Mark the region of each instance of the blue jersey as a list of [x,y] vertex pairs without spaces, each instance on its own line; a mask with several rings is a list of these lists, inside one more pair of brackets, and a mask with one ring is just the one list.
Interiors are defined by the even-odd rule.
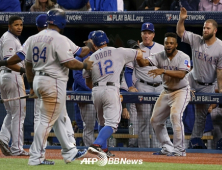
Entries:
[[[85,80],[83,77],[82,72],[82,70],[73,70],[73,79],[74,77],[73,91],[91,91],[91,89],[86,85]],[[89,56],[93,53],[91,51],[88,55],[82,58],[81,58],[77,56],[76,59],[82,62]]]

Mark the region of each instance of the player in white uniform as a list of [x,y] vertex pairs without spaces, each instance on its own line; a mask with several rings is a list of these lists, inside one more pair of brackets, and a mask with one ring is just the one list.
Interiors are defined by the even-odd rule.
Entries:
[[120,121],[122,111],[122,107],[120,99],[120,95],[119,91],[120,85],[120,74],[123,68],[126,63],[131,62],[138,56],[142,56],[141,50],[136,50],[124,48],[118,48],[108,47],[107,44],[109,41],[106,35],[103,31],[99,30],[93,34],[92,38],[95,48],[97,51],[90,56],[90,60],[94,61],[94,63],[92,71],[87,71],[83,73],[83,74],[86,79],[86,83],[92,90],[92,94],[93,102],[95,106],[98,116],[98,121],[99,125],[103,124],[104,119],[105,120],[104,127],[99,131],[99,135],[95,141],[88,149],[91,153],[96,154],[106,155],[101,148],[105,147],[107,139],[117,130],[118,124]]
[[[163,90],[162,81],[160,76],[158,76],[154,78],[147,74],[148,71],[151,70],[158,68],[156,66],[152,66],[140,67],[139,66],[135,61],[133,64],[130,63],[126,65],[125,76],[128,87],[130,87],[130,92],[154,92],[159,93]],[[160,147],[160,144],[157,139],[152,127],[149,121],[151,117],[153,109],[154,104],[136,104],[138,123],[139,134],[138,141],[138,147],[143,148],[156,148]],[[141,29],[141,33],[142,41],[140,44],[140,48],[145,51],[147,52],[143,54],[145,58],[155,53],[159,52],[164,51],[164,46],[158,43],[153,41],[154,35],[155,37],[155,32],[154,25],[151,23],[143,23]],[[135,71],[135,75],[138,80],[136,83],[134,88],[133,89],[132,82],[132,76],[128,75],[133,72],[133,69]],[[150,134],[151,136],[151,140],[149,140],[150,138]]]
[[[23,73],[23,67],[16,67],[12,64],[15,64],[24,60],[25,59],[25,55],[23,55],[27,53],[28,44],[29,46],[28,42],[25,42],[23,46],[17,51],[17,53],[4,62],[0,61],[0,66],[5,66],[9,67],[14,70],[19,71],[20,69]],[[76,144],[75,138],[74,137],[74,133],[70,118],[69,117],[67,113],[67,111],[64,115],[64,118],[60,117],[62,118],[59,117],[59,120],[65,123],[66,128],[69,139],[69,141],[75,144]],[[37,97],[34,101],[34,132],[40,121],[40,101]],[[39,32],[47,28],[48,23],[47,22],[47,14],[40,14],[36,19],[36,25]],[[42,152],[44,152],[46,147],[45,145]],[[7,152],[7,150],[9,149],[5,148],[5,152]],[[75,52],[74,50],[73,52]]]
[[[203,28],[203,36],[198,35],[188,31],[185,31],[184,22],[187,17],[187,12],[185,8],[181,8],[180,15],[180,19],[177,24],[177,33],[179,37],[181,37],[182,41],[191,45],[192,51],[192,55],[193,67],[192,71],[188,74],[189,77],[191,89],[197,92],[206,93],[214,93],[216,77],[217,78],[218,84],[219,93],[222,93],[222,50],[221,52],[222,45],[222,41],[216,37],[217,27],[218,26],[215,20],[210,19],[205,21]],[[209,107],[209,104],[195,104],[195,121],[194,126],[191,137],[191,143],[193,138],[202,138],[206,121],[207,111]]]
[[[23,127],[24,121],[26,114],[26,100],[22,99],[21,100],[17,100],[4,103],[7,114],[2,125],[0,135],[0,147],[4,155],[7,156],[13,155],[28,156],[28,154],[23,148]],[[6,60],[15,54],[16,51],[20,48],[21,44],[18,38],[21,34],[23,27],[23,23],[21,18],[17,16],[13,16],[9,18],[8,31],[3,34],[0,40],[0,60]],[[3,99],[12,98],[25,95],[25,88],[24,84],[23,79],[19,72],[15,72],[10,69],[6,67],[1,67],[0,86],[1,92],[1,96]],[[11,138],[12,140],[11,148],[9,150],[8,144]],[[24,65],[22,62],[17,65],[20,67]]]
[[[165,33],[164,45],[165,51],[150,56],[146,62],[142,63],[137,62],[141,66],[151,65],[155,65],[158,69],[150,70],[148,74],[155,77],[160,74],[163,80],[163,85],[164,89],[157,100],[154,107],[152,116],[150,121],[153,127],[157,137],[162,145],[162,150],[158,152],[152,153],[155,155],[181,156],[186,156],[184,141],[184,128],[182,120],[183,113],[190,99],[190,88],[189,83],[187,79],[186,73],[190,70],[190,57],[181,51],[177,50],[177,35],[174,33]],[[167,131],[165,122],[168,116],[170,117],[174,133],[173,144],[170,139]]]
[[[78,53],[79,47],[74,45],[68,38],[60,34],[60,33],[66,24],[66,16],[63,10],[59,9],[52,9],[47,13],[48,17],[48,28],[31,37],[27,41],[29,42],[29,46],[27,50],[26,61],[26,69],[27,79],[30,85],[33,90],[40,100],[40,105],[41,121],[35,132],[34,140],[30,148],[30,152],[29,165],[39,165],[44,164],[54,165],[53,161],[45,160],[45,156],[42,151],[52,126],[62,148],[62,155],[65,162],[68,163],[86,154],[88,150],[82,150],[84,151],[77,150],[75,145],[69,141],[66,129],[65,124],[58,120],[58,117],[63,117],[66,110],[65,104],[66,102],[66,86],[68,78],[68,68],[73,69],[90,69],[93,62],[91,62],[87,59],[82,63],[73,58],[73,52],[72,48],[74,47]],[[32,72],[33,69],[36,75]]]

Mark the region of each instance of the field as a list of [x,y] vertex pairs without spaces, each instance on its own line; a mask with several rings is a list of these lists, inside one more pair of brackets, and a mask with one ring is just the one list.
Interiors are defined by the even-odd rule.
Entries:
[[[69,164],[65,164],[61,157],[59,148],[55,150],[47,149],[46,154],[46,158],[51,160],[55,160],[55,165],[53,166],[48,165],[32,166],[27,165],[28,161],[28,157],[6,157],[0,152],[0,170],[30,170],[35,169],[42,170],[40,169],[48,170],[52,169],[53,170],[59,170],[63,169],[68,170],[74,169],[89,170],[98,170],[102,169],[111,170],[137,170],[141,169],[156,170],[222,170],[222,154],[195,153],[187,153],[187,157],[178,157],[156,156],[152,155],[152,152],[146,152],[124,151],[111,151],[117,156],[114,158],[125,158],[133,160],[138,159],[142,159],[144,163],[140,164],[111,164],[103,166],[99,166],[96,164],[81,164],[82,159],[76,160]],[[95,156],[88,153],[84,158],[96,158]]]

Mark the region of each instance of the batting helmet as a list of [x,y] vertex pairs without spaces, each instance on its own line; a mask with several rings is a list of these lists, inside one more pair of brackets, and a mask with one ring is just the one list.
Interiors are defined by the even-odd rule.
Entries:
[[97,30],[99,31],[95,31],[92,36],[93,43],[97,46],[98,46],[98,47],[103,45],[109,43],[109,40],[105,32],[101,30]]
[[47,14],[48,18],[47,20],[48,24],[56,25],[59,29],[64,29],[66,25],[67,19],[66,21],[66,16],[65,12],[61,9],[56,8],[58,9],[53,9],[48,11]]
[[48,23],[47,22],[47,14],[41,14],[37,16],[36,19],[36,26],[40,28],[42,28],[47,27]]

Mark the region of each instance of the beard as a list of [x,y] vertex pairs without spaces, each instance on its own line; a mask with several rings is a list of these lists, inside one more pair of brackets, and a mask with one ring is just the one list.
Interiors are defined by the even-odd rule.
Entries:
[[169,56],[170,56],[175,52],[176,48],[172,49],[172,52],[168,53],[165,47],[165,51],[168,57]]
[[213,32],[207,35],[204,35],[203,33],[203,38],[204,40],[208,40],[212,38],[213,36]]

